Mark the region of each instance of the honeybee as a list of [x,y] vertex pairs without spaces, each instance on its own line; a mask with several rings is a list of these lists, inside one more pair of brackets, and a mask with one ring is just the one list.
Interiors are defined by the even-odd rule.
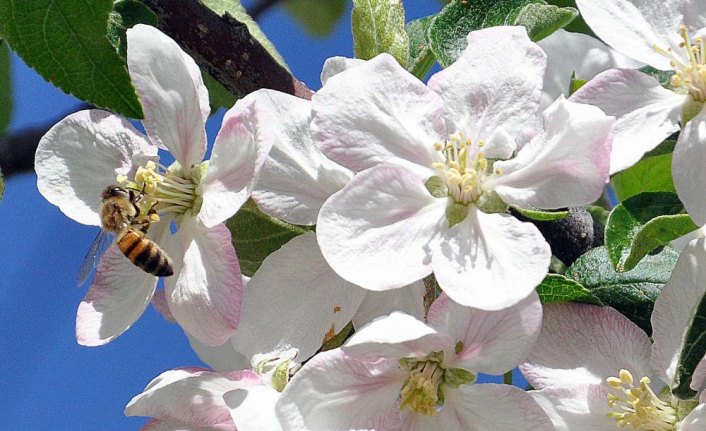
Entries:
[[141,218],[138,203],[143,194],[134,190],[129,190],[117,185],[110,185],[101,194],[102,201],[99,210],[102,227],[90,248],[83,262],[78,275],[78,286],[85,284],[102,254],[111,242],[113,236],[118,247],[127,258],[139,268],[148,273],[160,277],[165,277],[173,274],[173,267],[171,259],[155,242],[147,238],[146,234],[150,224],[149,212],[146,217]]

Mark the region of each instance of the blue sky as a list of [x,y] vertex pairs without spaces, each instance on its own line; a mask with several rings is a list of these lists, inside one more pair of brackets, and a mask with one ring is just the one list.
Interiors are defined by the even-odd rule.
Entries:
[[[86,290],[76,287],[76,274],[83,258],[98,230],[72,221],[38,195],[35,174],[27,173],[7,179],[5,197],[0,204],[0,374],[0,429],[133,430],[145,422],[145,418],[125,418],[122,413],[124,405],[158,374],[174,367],[202,364],[190,348],[186,338],[178,327],[165,321],[150,307],[132,328],[112,343],[98,348],[81,347],[75,342],[74,327],[76,309]],[[319,73],[324,60],[333,55],[352,56],[349,12],[329,38],[321,40],[309,37],[280,10],[272,10],[262,17],[261,26],[281,52],[295,75],[313,89],[319,88]],[[71,110],[79,102],[50,85],[14,56],[13,69],[14,110],[11,131],[47,121]],[[436,0],[412,0],[406,2],[409,20],[438,12],[441,3]],[[215,137],[222,113],[210,121],[208,128],[209,138]]]

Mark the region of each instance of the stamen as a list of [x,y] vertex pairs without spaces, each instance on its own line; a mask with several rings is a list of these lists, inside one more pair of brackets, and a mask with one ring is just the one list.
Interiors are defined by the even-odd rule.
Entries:
[[607,394],[608,405],[613,411],[607,414],[615,420],[617,427],[622,429],[630,426],[633,431],[672,431],[677,420],[676,409],[670,404],[660,399],[653,391],[650,386],[650,379],[646,377],[641,378],[639,387],[633,386],[634,380],[632,375],[629,371],[622,369],[619,374],[619,378],[611,377],[606,379],[608,386],[615,391],[621,391],[625,396],[620,396],[613,393]]
[[687,63],[674,54],[671,48],[667,50],[654,44],[653,49],[670,60],[670,64],[676,72],[670,80],[670,85],[676,90],[690,95],[695,102],[706,102],[706,46],[702,37],[695,38],[693,42],[690,39],[687,26],[681,25],[679,29],[679,34],[682,40],[679,45],[681,49],[685,50]]

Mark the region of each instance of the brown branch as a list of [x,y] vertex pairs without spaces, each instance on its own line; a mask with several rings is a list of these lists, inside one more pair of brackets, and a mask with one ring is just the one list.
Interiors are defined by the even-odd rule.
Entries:
[[159,19],[159,28],[178,43],[202,67],[206,70],[228,90],[236,96],[241,97],[258,89],[265,88],[273,89],[307,99],[311,98],[313,92],[293,76],[273,58],[261,44],[251,36],[246,26],[229,15],[219,16],[198,0],[142,0],[142,2],[155,12]]
[[256,21],[261,15],[272,7],[283,1],[284,0],[262,0],[257,3],[247,10],[248,14]]

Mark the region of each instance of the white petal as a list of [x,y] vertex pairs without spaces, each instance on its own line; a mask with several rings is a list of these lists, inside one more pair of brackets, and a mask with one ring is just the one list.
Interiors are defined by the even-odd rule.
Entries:
[[705,429],[706,425],[706,404],[701,403],[684,418],[676,427],[676,431],[701,431]]
[[423,321],[425,312],[423,303],[425,292],[425,287],[423,281],[418,281],[407,286],[397,289],[379,292],[367,291],[364,299],[352,320],[354,328],[358,329],[371,322],[377,318],[391,313],[394,311],[400,311]]
[[466,219],[449,229],[442,232],[442,237],[439,242],[433,244],[432,261],[435,276],[442,289],[452,299],[462,305],[488,310],[498,310],[514,305],[527,297],[542,280],[547,272],[551,254],[550,248],[537,228],[530,223],[521,222],[508,214],[487,214],[470,205]]
[[545,209],[554,209],[572,206],[586,205],[596,201],[601,195],[608,178],[610,159],[612,118],[605,116],[597,107],[569,102],[562,97],[544,111],[543,116],[545,134],[540,134],[521,149],[515,158],[505,161],[499,161],[494,164],[495,175],[487,180],[486,187],[497,192],[505,202],[525,207],[532,206]]
[[383,359],[374,363],[358,361],[347,356],[338,349],[319,353],[298,372],[286,386],[276,407],[277,413],[283,429],[290,430],[326,431],[341,430],[365,430],[388,431],[399,430],[400,424],[397,399],[406,375],[399,368],[397,361]]
[[425,178],[418,177],[415,172],[401,167],[381,165],[358,174],[349,184],[326,201],[320,212],[317,225],[317,238],[323,254],[331,267],[343,278],[366,289],[378,291],[402,287],[422,278],[431,272],[430,245],[442,225],[446,223],[445,212],[446,200],[432,197],[424,185]]
[[474,384],[472,385],[463,385],[456,389],[445,391],[446,401],[437,416],[436,421],[439,425],[436,430],[462,430],[466,429],[494,431],[539,430],[551,431],[553,428],[547,415],[527,392],[514,386],[494,384]]
[[218,373],[201,368],[193,367],[170,370],[162,374],[149,383],[143,392],[132,399],[125,408],[125,416],[147,416],[189,424],[206,426],[227,422],[231,419],[229,411],[222,396],[227,392],[239,388],[245,388],[261,384],[259,377],[254,371],[239,371],[228,373]]
[[339,56],[337,56],[326,59],[320,77],[322,85],[326,85],[329,78],[353,67],[364,64],[364,60]]
[[91,286],[78,308],[76,320],[76,336],[79,344],[87,346],[96,346],[108,343],[123,333],[141,316],[151,299],[157,284],[157,277],[148,274],[137,267],[124,256],[117,246],[111,245],[102,256]]
[[257,105],[258,99],[256,94],[251,94],[240,100],[225,114],[221,128],[214,144],[208,169],[201,181],[198,192],[203,196],[203,204],[199,213],[199,218],[206,227],[213,227],[231,217],[248,199],[260,174],[263,165],[275,138],[269,130],[276,119],[266,111],[259,109]]
[[653,331],[653,339],[651,363],[653,369],[670,385],[675,384],[676,369],[681,357],[686,330],[694,323],[694,316],[706,293],[706,239],[702,238],[693,241],[683,250],[669,279],[655,303],[651,319]]
[[313,142],[309,125],[311,113],[311,102],[294,96],[270,90],[258,90],[258,111],[266,112],[274,119],[267,126],[274,135],[274,144],[265,162],[258,182],[253,193],[253,198],[263,212],[291,223],[303,225],[315,225],[318,212],[326,199],[345,185],[352,178],[352,172],[325,157],[321,151]]
[[432,352],[443,350],[452,350],[454,345],[453,341],[448,335],[437,332],[434,328],[411,316],[398,312],[394,312],[388,316],[380,317],[357,331],[340,349],[353,358],[371,360],[378,358],[385,358],[398,359],[410,357],[423,357]]
[[646,63],[661,70],[672,70],[668,58],[658,53],[653,47],[656,44],[666,49],[672,47],[678,52],[679,35],[679,26],[684,23],[683,11],[685,0],[665,0],[658,2],[649,1],[619,0],[602,1],[588,0],[577,0],[577,5],[582,16],[594,32],[603,40],[617,50],[635,59]]
[[636,379],[651,375],[649,366],[650,340],[644,332],[628,319],[612,308],[576,303],[544,304],[544,315],[543,324],[539,339],[529,357],[528,362],[520,366],[521,371],[533,387],[540,389],[550,386],[581,383],[601,385],[607,377],[616,376],[622,368],[630,371]]
[[193,218],[184,218],[178,231],[165,247],[174,261],[175,272],[173,276],[165,278],[165,286],[169,307],[177,322],[189,333],[205,344],[212,345],[221,345],[231,337],[238,325],[243,290],[239,264],[232,244],[229,230],[222,223],[209,229]]
[[186,333],[191,347],[203,362],[209,365],[215,371],[223,372],[246,369],[251,367],[251,359],[235,349],[231,342],[227,342],[219,346],[212,346],[202,343],[194,337]]
[[499,375],[509,371],[525,359],[539,336],[542,320],[542,308],[537,294],[533,291],[530,296],[516,305],[497,311],[485,311],[459,305],[454,302],[445,294],[436,299],[429,310],[427,320],[430,325],[440,332],[451,336],[455,344],[462,343],[462,348],[452,357],[446,357],[445,361],[449,366],[487,374]]
[[706,224],[706,201],[704,197],[704,190],[706,186],[706,173],[702,166],[702,161],[706,159],[706,109],[702,109],[700,113],[691,120],[684,126],[674,150],[672,164],[672,173],[676,190],[688,213],[699,227]]
[[98,211],[101,193],[108,185],[115,184],[118,174],[133,178],[138,165],[144,164],[148,159],[157,160],[157,148],[149,143],[129,122],[108,112],[99,110],[86,110],[69,115],[51,128],[40,140],[35,156],[35,170],[37,174],[37,186],[41,194],[51,203],[59,207],[62,212],[79,223],[94,225],[100,225]]
[[537,43],[547,55],[547,66],[544,81],[542,96],[540,105],[542,109],[548,106],[561,95],[568,96],[572,73],[579,80],[588,81],[601,72],[613,68],[639,68],[645,65],[612,49],[599,40],[586,34],[570,32],[560,29]]
[[185,169],[202,161],[206,148],[205,122],[201,106],[201,95],[192,76],[193,65],[185,61],[185,55],[179,46],[170,38],[155,28],[139,24],[127,30],[127,61],[130,74],[141,100],[145,116],[143,123],[151,140],[155,143],[168,149]]
[[645,153],[651,150],[674,132],[679,130],[679,121],[681,114],[681,108],[686,96],[677,94],[662,87],[656,79],[639,71],[624,69],[613,69],[602,73],[586,84],[571,96],[570,100],[597,106],[608,115],[617,117],[613,130],[614,135],[611,156],[611,174],[627,168],[639,161]]
[[692,376],[692,381],[690,387],[694,390],[702,394],[702,398],[706,398],[706,356],[704,356],[697,365]]
[[240,324],[230,342],[237,350],[249,357],[259,353],[266,353],[285,346],[294,346],[300,351],[296,361],[301,363],[311,357],[321,346],[325,339],[339,333],[351,319],[365,296],[366,291],[338,277],[328,265],[321,254],[317,245],[315,233],[311,232],[294,238],[266,258],[245,289]]
[[386,54],[381,54],[373,59],[330,78],[327,83],[312,99],[312,130],[314,139],[328,157],[342,165],[357,171],[385,162],[392,163],[410,162],[429,168],[438,157],[433,148],[434,143],[446,139],[446,131],[442,116],[443,111],[442,100],[421,82],[399,66],[394,58]]
[[546,60],[544,52],[534,43],[530,41],[524,27],[495,27],[471,32],[468,36],[468,44],[464,52],[452,65],[432,76],[429,81],[429,88],[442,97],[446,108],[445,116],[449,132],[463,132],[474,141],[488,140],[496,128],[501,127],[512,137],[516,137],[533,121],[538,109]]
[[237,427],[237,431],[278,431],[282,430],[275,413],[275,405],[281,394],[271,387],[263,386],[254,386],[244,389],[237,389],[224,394],[224,400],[230,411],[233,421]]
[[616,420],[608,415],[610,411],[607,401],[608,391],[605,386],[585,384],[575,384],[549,387],[538,391],[529,391],[529,393],[546,412],[554,425],[556,431],[604,431],[618,429]]

